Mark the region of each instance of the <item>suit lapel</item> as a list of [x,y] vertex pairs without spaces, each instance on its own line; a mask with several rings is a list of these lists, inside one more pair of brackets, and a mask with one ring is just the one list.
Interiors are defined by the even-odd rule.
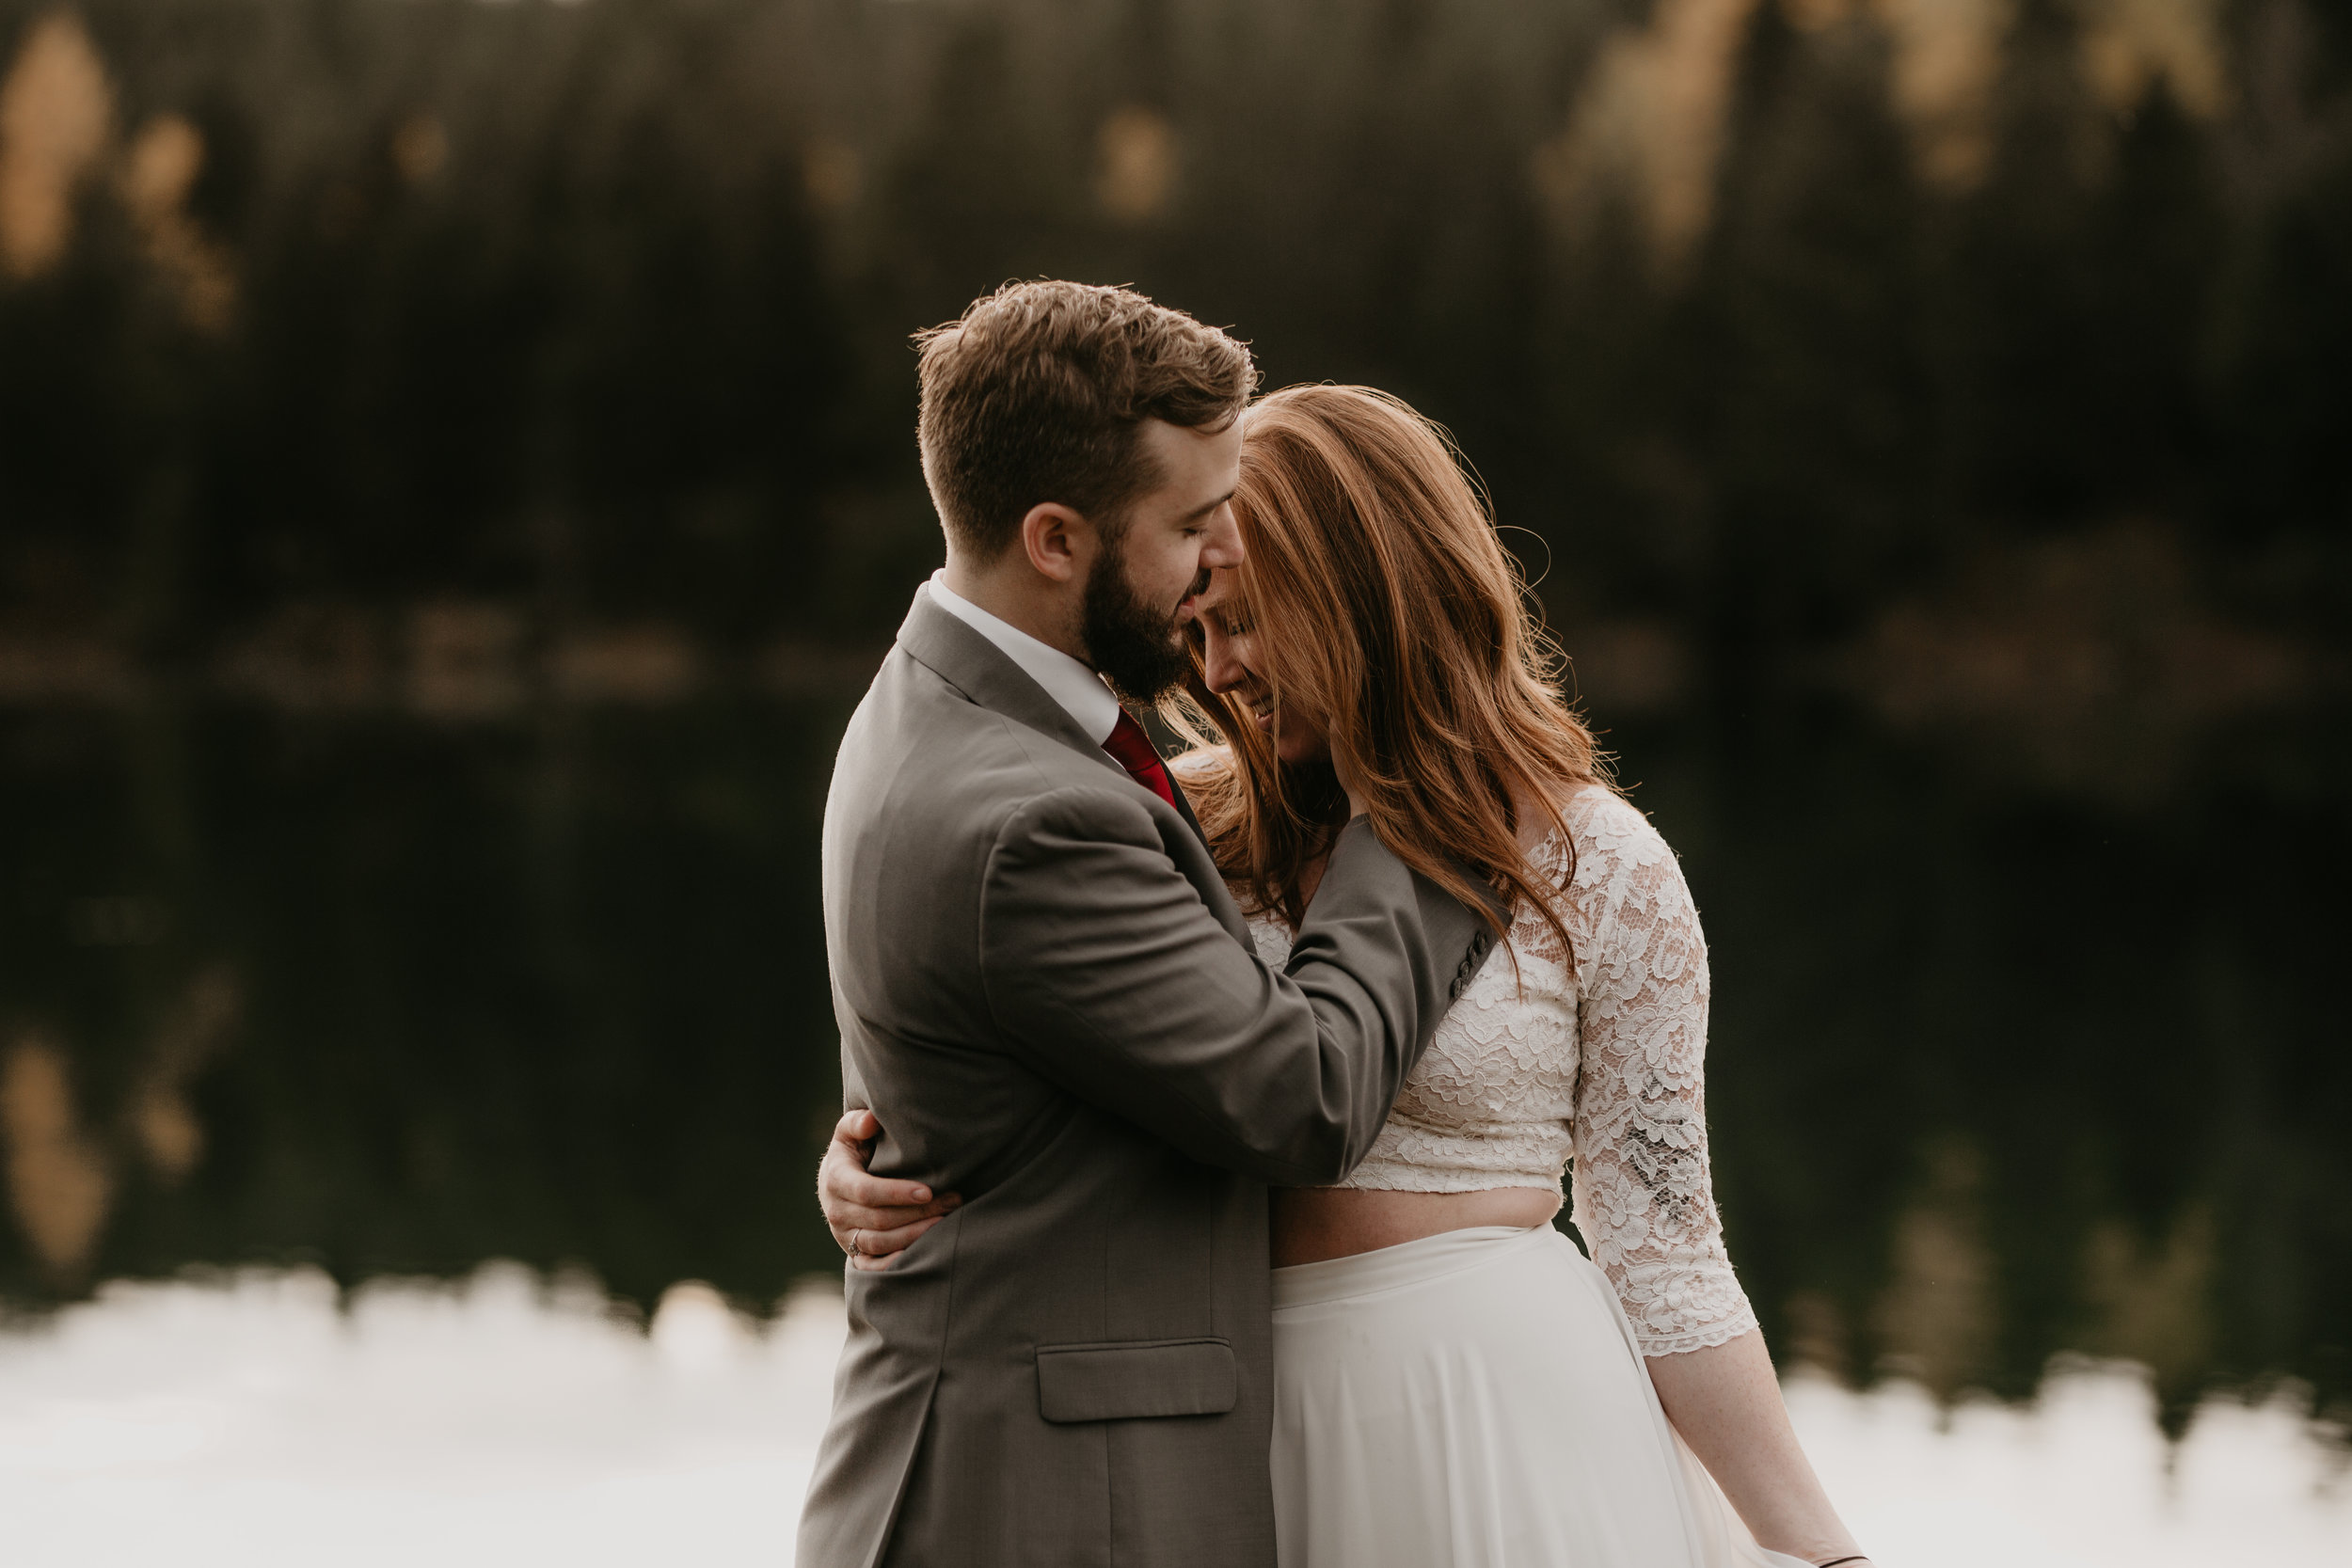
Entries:
[[1134,783],[1122,766],[1080,728],[1068,711],[985,636],[936,604],[925,587],[919,590],[898,637],[898,645],[979,705],[1017,721],[1102,765],[1120,779]]
[[[1136,783],[1120,762],[1083,731],[1066,709],[985,636],[938,605],[926,587],[919,590],[897,638],[902,648],[979,705],[1015,720],[1056,739],[1105,767],[1119,778]],[[1176,810],[1205,847],[1206,838],[1181,786],[1173,788]]]
[[1208,844],[1207,836],[1189,803],[1188,796],[1170,768],[1169,773],[1175,807],[1205,847]]

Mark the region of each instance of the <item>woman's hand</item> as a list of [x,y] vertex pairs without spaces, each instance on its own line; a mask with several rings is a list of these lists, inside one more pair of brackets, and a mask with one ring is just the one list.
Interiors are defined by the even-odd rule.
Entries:
[[857,1110],[841,1117],[818,1169],[818,1200],[834,1240],[850,1257],[850,1267],[866,1273],[889,1268],[891,1259],[961,1203],[959,1194],[934,1194],[923,1183],[871,1176],[866,1169],[870,1142],[882,1130],[871,1111]]
[[1854,1560],[1861,1549],[1838,1517],[1798,1442],[1760,1332],[1753,1329],[1721,1346],[1645,1358],[1654,1388],[1670,1421],[1714,1479],[1760,1545],[1818,1565],[1836,1563],[1838,1568],[1869,1568],[1867,1556]]

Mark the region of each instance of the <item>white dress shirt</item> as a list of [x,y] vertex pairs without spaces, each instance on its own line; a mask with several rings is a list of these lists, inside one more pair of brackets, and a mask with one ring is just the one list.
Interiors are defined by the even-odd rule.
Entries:
[[930,578],[928,588],[935,603],[983,635],[1054,698],[1099,746],[1108,741],[1121,714],[1120,704],[1097,673],[1074,657],[1025,633],[947,589],[943,569]]

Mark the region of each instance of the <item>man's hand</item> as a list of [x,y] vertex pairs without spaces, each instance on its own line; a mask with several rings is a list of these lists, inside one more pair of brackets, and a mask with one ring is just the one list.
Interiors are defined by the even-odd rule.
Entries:
[[818,1200],[834,1239],[850,1257],[850,1267],[867,1273],[888,1268],[892,1259],[961,1203],[959,1194],[933,1194],[925,1183],[873,1177],[866,1169],[871,1140],[881,1132],[881,1124],[869,1110],[850,1111],[838,1122],[818,1171]]

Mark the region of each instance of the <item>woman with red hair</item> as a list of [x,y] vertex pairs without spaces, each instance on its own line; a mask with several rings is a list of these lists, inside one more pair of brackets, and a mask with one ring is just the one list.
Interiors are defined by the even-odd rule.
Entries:
[[[1425,1568],[1429,1565],[1864,1564],[1794,1438],[1758,1328],[1724,1246],[1708,1171],[1701,1085],[1709,982],[1698,918],[1673,851],[1610,784],[1601,753],[1553,680],[1557,665],[1475,487],[1442,432],[1398,400],[1367,388],[1307,385],[1266,396],[1247,416],[1237,511],[1246,557],[1197,599],[1198,680],[1168,715],[1203,743],[1174,764],[1266,961],[1279,968],[1337,832],[1361,813],[1393,851],[1440,885],[1500,895],[1497,950],[1445,1018],[1366,1160],[1340,1186],[1275,1194],[1276,1505],[1282,1568]],[[1575,1217],[1592,1258],[1549,1225],[1572,1166]]]

